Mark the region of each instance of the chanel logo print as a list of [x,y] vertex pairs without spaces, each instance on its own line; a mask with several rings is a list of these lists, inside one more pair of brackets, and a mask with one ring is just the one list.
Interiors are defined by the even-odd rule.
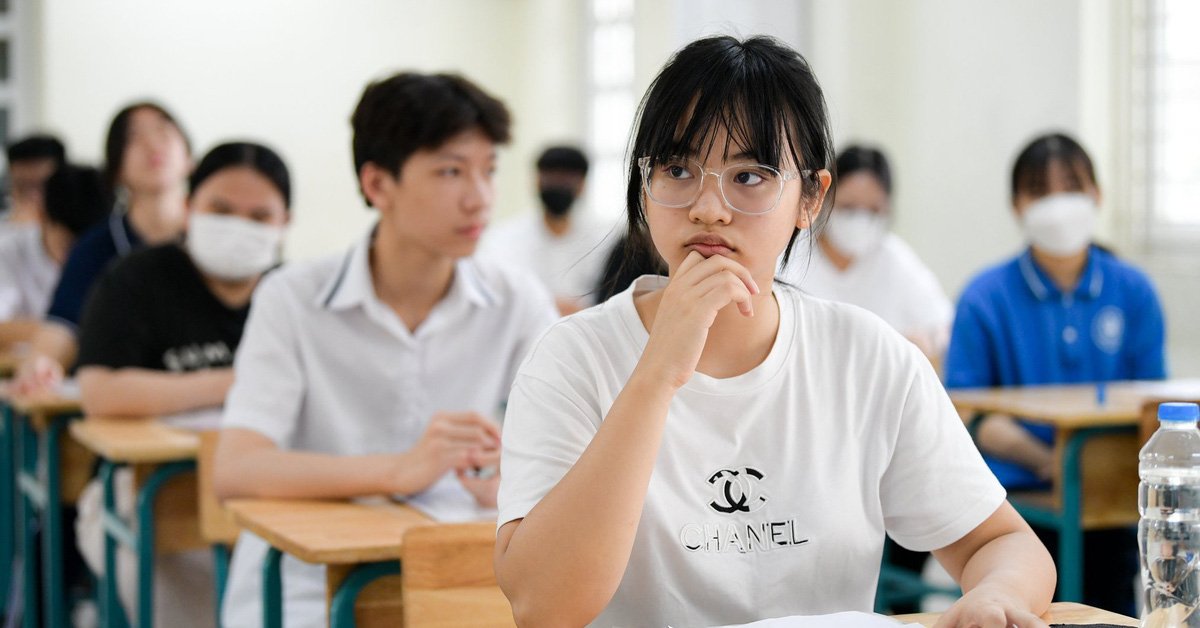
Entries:
[[749,513],[759,509],[767,500],[767,496],[762,494],[758,485],[764,476],[760,471],[750,467],[743,467],[739,469],[721,469],[708,477],[708,483],[714,487],[716,492],[716,499],[709,503],[710,507],[721,514]]

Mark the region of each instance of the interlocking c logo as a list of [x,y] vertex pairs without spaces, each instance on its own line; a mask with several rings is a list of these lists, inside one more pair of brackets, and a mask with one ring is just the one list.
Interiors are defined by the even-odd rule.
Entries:
[[755,469],[748,467],[744,467],[740,469],[721,469],[712,474],[708,480],[709,484],[715,486],[717,493],[717,499],[708,504],[716,511],[724,514],[732,514],[736,512],[750,513],[758,509],[767,501],[767,496],[757,491],[757,485],[764,477],[762,473]]

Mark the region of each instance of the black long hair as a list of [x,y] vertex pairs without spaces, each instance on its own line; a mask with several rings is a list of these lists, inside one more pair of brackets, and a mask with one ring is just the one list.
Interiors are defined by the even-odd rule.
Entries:
[[135,112],[145,109],[154,111],[178,130],[189,153],[191,152],[191,145],[187,134],[176,118],[162,105],[149,101],[143,101],[128,105],[120,110],[115,116],[109,127],[105,143],[105,174],[109,184],[115,188],[119,186],[124,155],[129,142],[129,128],[132,117]]
[[291,186],[288,168],[282,158],[273,150],[263,145],[251,142],[228,142],[216,146],[207,153],[189,176],[189,193],[194,193],[205,180],[223,170],[233,167],[249,167],[268,179],[282,194],[286,208],[290,213],[291,201]]
[[1071,137],[1062,133],[1049,133],[1035,138],[1020,152],[1013,167],[1011,182],[1011,193],[1014,203],[1018,194],[1023,193],[1035,197],[1044,196],[1048,191],[1048,172],[1051,165],[1057,163],[1063,167],[1073,187],[1083,190],[1089,185],[1099,188],[1092,161],[1083,147]]
[[[833,143],[823,93],[807,61],[797,52],[772,37],[756,36],[743,41],[726,35],[696,40],[675,53],[653,81],[639,106],[629,156],[629,174],[626,200],[629,244],[624,264],[648,269],[657,266],[646,223],[642,175],[637,160],[648,156],[653,164],[687,153],[704,154],[712,149],[719,131],[726,131],[728,143],[747,151],[758,162],[779,167],[787,153],[798,170],[835,169]],[[815,175],[802,180],[804,197],[819,194],[819,181]],[[784,253],[784,265],[788,261],[799,229],[795,229]],[[828,212],[822,211],[812,232],[824,224]],[[824,205],[832,203],[832,185]]]

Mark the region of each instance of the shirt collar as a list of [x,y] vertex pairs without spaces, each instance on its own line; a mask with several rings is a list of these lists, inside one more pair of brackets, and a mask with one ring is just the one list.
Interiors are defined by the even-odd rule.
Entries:
[[[318,294],[318,305],[333,310],[344,310],[363,305],[368,301],[378,301],[374,288],[370,267],[370,249],[377,229],[373,227],[345,256],[339,266],[339,270]],[[443,301],[452,302],[461,298],[474,305],[482,307],[491,307],[500,303],[494,291],[488,287],[479,273],[472,258],[463,258],[456,263],[451,286]]]
[[[1062,293],[1033,259],[1031,249],[1027,248],[1018,259],[1018,264],[1021,274],[1030,290],[1038,300],[1046,300],[1053,297],[1061,297]],[[1076,298],[1096,299],[1100,296],[1104,281],[1104,275],[1098,250],[1093,245],[1089,250],[1088,260],[1080,280],[1072,294]]]

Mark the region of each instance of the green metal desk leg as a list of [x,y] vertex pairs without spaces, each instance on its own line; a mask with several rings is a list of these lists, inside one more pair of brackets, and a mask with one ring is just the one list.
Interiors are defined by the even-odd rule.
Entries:
[[26,417],[14,415],[16,446],[19,455],[17,480],[19,493],[17,500],[20,510],[18,518],[20,522],[20,549],[22,563],[23,613],[23,627],[28,628],[37,628],[41,625],[39,619],[37,574],[38,552],[36,544],[37,522],[36,514],[38,510],[35,500],[36,491],[26,489],[25,479],[30,478],[35,484],[38,463],[37,458],[38,451],[36,435],[28,427]]
[[263,628],[282,628],[282,617],[283,611],[281,566],[282,552],[276,548],[270,547],[264,560],[262,570]]
[[155,543],[156,539],[154,517],[154,509],[158,496],[169,481],[175,477],[195,470],[195,461],[183,461],[161,465],[152,473],[138,492],[137,514],[138,522],[136,533],[136,548],[138,559],[138,597],[137,624],[138,628],[149,628],[154,625],[154,581],[156,548]]
[[0,502],[6,509],[6,516],[0,517],[0,616],[4,616],[7,610],[4,605],[10,597],[12,570],[16,556],[16,531],[20,529],[19,520],[15,517],[20,511],[16,503],[15,478],[16,470],[15,465],[17,459],[9,406],[0,399]]
[[[128,628],[128,620],[119,596],[119,580],[117,562],[117,540],[106,532],[103,539],[104,549],[104,573],[99,582],[100,589],[99,596],[101,616],[101,626],[108,628]],[[115,473],[120,466],[104,459],[101,463],[99,476],[103,486],[103,508],[105,513],[116,512],[115,482]]]
[[216,621],[217,628],[222,628],[221,612],[228,574],[230,559],[230,548],[220,544],[212,545],[214,561],[214,581]]
[[1059,527],[1059,596],[1061,601],[1083,602],[1083,535],[1081,515],[1081,458],[1082,449],[1087,440],[1097,433],[1092,430],[1077,430],[1069,439],[1064,449],[1062,488],[1062,517]]
[[46,500],[42,512],[43,563],[42,568],[46,623],[49,628],[67,628],[68,611],[65,593],[63,531],[63,515],[61,499],[60,449],[59,444],[68,423],[76,415],[60,415],[52,418],[41,441],[42,453],[41,459],[45,461],[45,472]]
[[356,600],[362,589],[375,580],[384,576],[397,575],[401,574],[401,566],[399,561],[388,561],[360,565],[354,568],[339,585],[330,602],[330,628],[354,628],[356,624],[354,612]]

